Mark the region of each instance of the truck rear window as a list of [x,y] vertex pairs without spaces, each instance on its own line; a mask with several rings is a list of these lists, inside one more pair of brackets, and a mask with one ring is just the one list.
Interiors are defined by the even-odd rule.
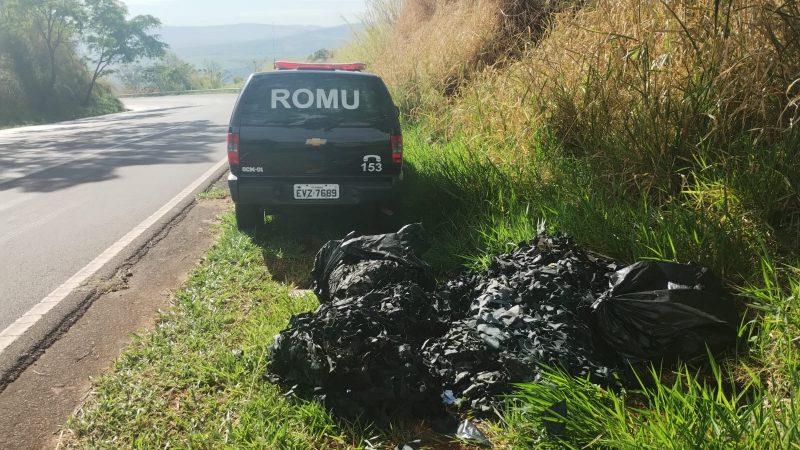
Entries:
[[376,78],[314,74],[293,74],[273,75],[251,82],[240,101],[238,113],[242,126],[277,126],[315,128],[330,128],[344,126],[373,126],[387,121],[391,113],[388,92],[382,82]]

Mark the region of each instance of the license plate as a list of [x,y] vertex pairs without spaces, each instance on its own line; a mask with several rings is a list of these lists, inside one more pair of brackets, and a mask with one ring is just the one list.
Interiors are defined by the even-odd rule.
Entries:
[[295,184],[293,189],[294,193],[294,199],[299,200],[332,200],[339,199],[339,184]]

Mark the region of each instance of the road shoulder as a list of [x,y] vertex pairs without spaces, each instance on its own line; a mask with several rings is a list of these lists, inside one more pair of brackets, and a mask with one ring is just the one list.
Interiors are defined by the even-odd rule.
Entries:
[[145,246],[118,268],[112,276],[98,277],[86,286],[83,293],[93,296],[89,306],[77,316],[73,324],[62,334],[29,366],[15,375],[16,379],[0,393],[0,434],[0,448],[53,448],[58,440],[57,432],[91,389],[91,379],[100,374],[110,365],[130,340],[131,334],[152,327],[153,321],[159,310],[168,306],[171,293],[182,285],[190,271],[216,239],[218,229],[212,225],[229,206],[228,200],[205,199],[195,203],[167,225]]

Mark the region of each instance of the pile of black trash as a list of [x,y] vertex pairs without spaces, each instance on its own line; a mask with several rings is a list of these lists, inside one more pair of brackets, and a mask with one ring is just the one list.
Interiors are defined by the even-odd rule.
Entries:
[[293,316],[287,328],[275,337],[267,375],[295,394],[320,401],[341,418],[366,420],[383,426],[396,419],[434,417],[449,409],[468,409],[478,414],[490,411],[514,383],[536,381],[543,367],[555,367],[605,386],[618,386],[630,383],[628,371],[632,363],[685,360],[726,349],[735,343],[738,318],[733,302],[720,281],[706,267],[644,261],[622,268],[614,261],[579,248],[567,237],[539,236],[514,251],[494,258],[485,274],[466,274],[437,286],[430,267],[420,257],[429,247],[421,224],[411,224],[394,233],[372,236],[353,236],[327,243],[318,253],[313,273],[314,290],[322,303],[316,311]]

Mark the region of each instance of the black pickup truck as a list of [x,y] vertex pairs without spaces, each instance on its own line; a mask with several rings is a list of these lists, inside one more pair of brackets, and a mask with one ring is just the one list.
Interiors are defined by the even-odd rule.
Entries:
[[240,229],[252,229],[264,224],[264,211],[297,205],[364,205],[379,206],[391,202],[397,194],[396,188],[402,177],[402,137],[397,110],[385,85],[378,76],[361,72],[363,64],[314,64],[278,62],[275,71],[251,75],[244,87],[235,106],[228,132],[229,187],[235,204],[237,225]]

